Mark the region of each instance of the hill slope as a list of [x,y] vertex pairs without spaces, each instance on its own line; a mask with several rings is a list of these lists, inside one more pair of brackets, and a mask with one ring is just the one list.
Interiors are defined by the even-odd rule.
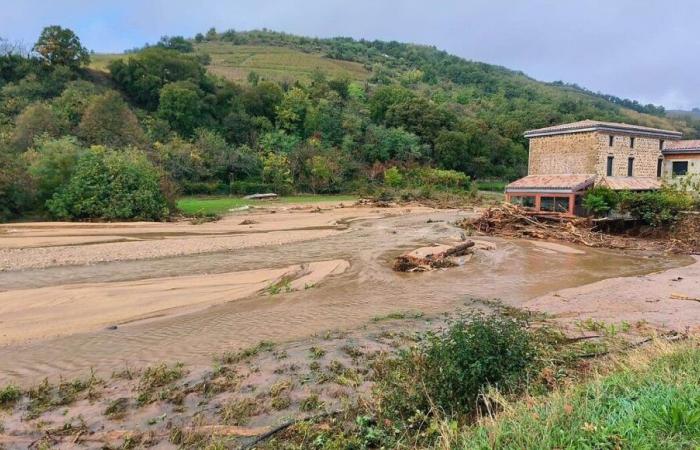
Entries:
[[[310,38],[263,30],[245,32],[228,31],[206,38],[191,41],[197,54],[210,56],[209,73],[237,82],[245,82],[250,72],[254,72],[262,78],[290,85],[296,81],[307,83],[316,70],[332,78],[345,77],[354,81],[365,81],[373,84],[398,83],[415,90],[428,91],[435,101],[452,102],[466,106],[468,111],[461,111],[489,121],[510,138],[515,139],[526,129],[589,118],[603,120],[620,121],[655,127],[679,130],[691,137],[699,136],[700,126],[687,117],[663,113],[663,108],[652,105],[641,105],[634,101],[592,92],[572,84],[539,82],[520,72],[497,66],[463,59],[432,47],[394,42],[355,40],[348,38]],[[98,55],[93,56],[92,68],[106,71],[108,62],[126,55]]]

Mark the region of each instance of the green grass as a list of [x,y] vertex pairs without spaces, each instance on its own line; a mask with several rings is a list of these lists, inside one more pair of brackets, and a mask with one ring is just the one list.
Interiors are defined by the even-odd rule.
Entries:
[[494,180],[488,181],[478,181],[477,179],[476,183],[478,190],[483,191],[504,192],[507,181],[497,181],[499,180],[493,181]]
[[186,215],[223,215],[229,212],[230,209],[238,208],[249,205],[252,206],[264,206],[284,204],[298,204],[324,202],[349,201],[348,202],[357,200],[357,196],[347,195],[301,195],[283,197],[273,200],[249,200],[239,197],[186,197],[180,198],[177,202],[177,207]]
[[573,388],[552,394],[537,401],[519,402],[505,407],[506,412],[488,419],[452,440],[451,448],[476,449],[549,449],[553,448],[596,449],[628,448],[633,449],[700,449],[700,349],[691,345],[681,345],[673,350],[667,349],[655,358],[640,351],[626,360],[613,372]]

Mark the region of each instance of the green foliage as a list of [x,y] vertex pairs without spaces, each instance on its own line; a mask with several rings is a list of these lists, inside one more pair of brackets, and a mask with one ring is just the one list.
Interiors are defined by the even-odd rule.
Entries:
[[477,316],[453,323],[445,332],[428,333],[416,347],[401,353],[400,357],[387,364],[377,376],[376,393],[380,407],[379,415],[394,419],[400,419],[405,425],[418,424],[433,413],[441,413],[452,417],[467,415],[474,411],[478,404],[479,395],[489,386],[495,386],[506,392],[518,389],[537,366],[538,346],[534,338],[525,328],[525,324],[509,318]]
[[604,186],[597,186],[586,193],[583,200],[583,206],[589,211],[598,216],[603,216],[607,214],[611,211],[617,209],[622,197],[620,193]]
[[47,208],[54,217],[61,219],[85,219],[89,218],[159,220],[165,217],[168,213],[166,201],[160,189],[160,174],[142,153],[135,151],[118,152],[99,147],[93,147],[80,158],[69,181],[47,201]]
[[161,89],[158,111],[159,116],[169,122],[170,126],[184,136],[191,136],[194,130],[198,127],[203,124],[203,114],[202,93],[195,84],[189,81],[181,81],[167,84]]
[[384,171],[384,181],[388,186],[396,188],[400,187],[403,183],[403,177],[397,167],[392,167]]
[[118,148],[130,146],[141,146],[145,141],[144,133],[135,115],[124,101],[119,93],[111,90],[101,95],[94,96],[88,103],[78,127],[78,135],[89,145],[102,145],[114,148]]
[[449,444],[454,448],[490,448],[509,449],[532,448],[594,448],[667,449],[696,448],[700,440],[700,386],[697,382],[697,375],[700,368],[700,350],[687,345],[658,358],[646,367],[637,368],[622,365],[614,372],[578,386],[553,394],[538,401],[519,402],[511,405],[511,411],[493,420],[467,429]]
[[12,138],[12,143],[15,148],[19,150],[24,150],[28,148],[33,144],[34,140],[41,136],[58,137],[64,129],[65,125],[51,108],[47,105],[43,103],[36,103],[28,107],[17,117],[14,132]]
[[29,182],[29,176],[27,175],[25,162],[15,153],[0,146],[0,185],[0,221],[4,221],[10,219],[15,218],[26,212],[31,210],[33,206],[31,186]]
[[0,409],[3,409],[7,407],[11,406],[21,398],[22,394],[21,390],[17,386],[12,384],[8,384],[0,390]]
[[129,57],[126,62],[120,59],[113,61],[109,66],[112,77],[116,84],[138,105],[153,111],[158,107],[160,96],[160,91],[166,84],[179,81],[189,81],[199,87],[205,80],[204,70],[200,63],[195,58],[173,50],[154,47],[143,50],[135,55]]
[[368,162],[393,160],[404,161],[421,160],[427,153],[427,149],[421,143],[418,137],[400,128],[386,128],[382,126],[370,125],[367,129],[363,151],[363,159]]
[[629,213],[632,217],[640,220],[644,223],[651,226],[656,227],[670,224],[676,221],[680,212],[692,209],[694,205],[693,198],[687,193],[676,190],[672,188],[665,188],[659,191],[639,193],[625,193],[620,202],[620,211]]
[[33,48],[48,64],[55,65],[61,65],[73,68],[78,68],[83,65],[87,65],[90,59],[89,54],[86,48],[82,46],[80,40],[72,30],[55,25],[44,28]]
[[29,170],[36,188],[37,199],[42,206],[58,189],[69,181],[73,173],[76,164],[84,150],[74,137],[66,136],[59,139],[42,139],[37,142],[35,148],[24,155],[29,162]]
[[190,53],[194,51],[193,44],[181,36],[162,36],[156,46],[168,49],[170,49],[185,53]]
[[262,176],[263,181],[270,184],[275,187],[275,193],[282,194],[289,194],[292,190],[292,179],[290,167],[288,159],[285,155],[270,153],[262,158],[263,163]]

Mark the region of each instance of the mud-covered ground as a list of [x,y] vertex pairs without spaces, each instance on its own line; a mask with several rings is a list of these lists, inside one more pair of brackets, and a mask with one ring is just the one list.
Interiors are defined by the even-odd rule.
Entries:
[[[438,210],[417,206],[385,208],[337,206],[270,208],[238,213],[213,223],[15,224],[0,226],[0,387],[13,383],[24,393],[19,402],[0,406],[0,446],[23,448],[43,442],[66,447],[157,443],[164,448],[198,440],[201,435],[221,435],[237,446],[293,418],[334,412],[371,387],[371,367],[399,346],[410,344],[416,332],[444,325],[445,313],[454,316],[458,311],[487,308],[479,299],[496,299],[509,305],[546,311],[574,325],[572,332],[584,332],[580,323],[592,316],[596,321],[647,320],[653,327],[671,324],[670,316],[694,322],[699,272],[689,257],[585,248],[557,243],[468,236],[453,224],[473,211]],[[458,267],[423,273],[396,273],[391,270],[393,258],[409,249],[466,239],[477,239],[474,254]]]

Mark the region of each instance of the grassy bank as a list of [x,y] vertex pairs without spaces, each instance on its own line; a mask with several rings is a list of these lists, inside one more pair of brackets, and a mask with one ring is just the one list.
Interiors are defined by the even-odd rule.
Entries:
[[221,215],[226,214],[229,210],[246,206],[257,206],[288,204],[301,204],[344,201],[351,202],[358,200],[356,196],[348,195],[299,195],[297,196],[286,196],[271,200],[250,200],[239,197],[220,196],[214,197],[182,197],[177,202],[177,207],[184,215]]
[[586,383],[557,391],[540,399],[529,397],[513,403],[505,402],[498,405],[504,412],[483,419],[476,425],[464,431],[445,436],[446,447],[468,449],[535,449],[568,448],[696,449],[700,444],[700,350],[695,344],[681,344],[673,345],[657,343],[651,347],[636,351],[612,363],[608,373],[603,373]]

